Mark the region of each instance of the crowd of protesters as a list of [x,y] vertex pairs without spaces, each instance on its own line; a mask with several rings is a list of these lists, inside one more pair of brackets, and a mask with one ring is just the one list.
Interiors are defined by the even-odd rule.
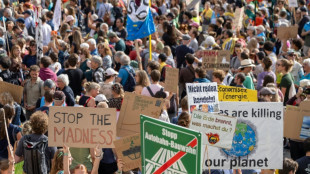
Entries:
[[[104,174],[121,173],[124,162],[115,155],[115,149],[86,148],[54,147],[43,146],[48,140],[47,134],[49,106],[70,107],[90,107],[113,108],[120,112],[125,91],[141,95],[166,99],[159,119],[188,128],[192,117],[188,112],[188,107],[185,84],[215,82],[219,85],[234,86],[258,91],[258,102],[282,102],[283,106],[290,105],[298,106],[302,101],[310,100],[310,29],[309,2],[305,0],[298,0],[298,7],[289,7],[288,1],[280,0],[208,0],[198,1],[198,8],[189,9],[185,0],[151,0],[151,11],[156,30],[151,36],[132,41],[127,39],[128,33],[126,27],[128,2],[124,0],[59,0],[61,4],[61,14],[56,13],[57,0],[3,0],[0,4],[0,80],[24,87],[22,103],[17,103],[9,92],[0,93],[0,173],[14,173],[14,164],[24,161],[22,172],[31,174],[35,169],[40,173],[62,174],[75,173],[99,173]],[[284,169],[277,171],[281,174],[295,173],[302,174],[309,174],[310,154],[310,139],[303,141],[285,140],[284,148],[290,148],[292,159],[284,159]],[[204,50],[230,50],[230,69],[226,71],[219,69],[207,72],[202,65],[203,54]],[[166,68],[179,68],[179,93],[166,92],[164,88]],[[294,38],[278,38],[277,28],[290,26],[298,26],[298,35]],[[34,160],[24,146],[30,142],[37,142],[36,146],[43,151],[40,161]],[[35,14],[40,9],[41,13],[43,42],[37,40],[35,31],[38,26]],[[234,28],[235,9],[243,7],[242,27]],[[252,173],[276,172],[260,170],[242,171],[237,172]],[[61,15],[61,23],[55,24],[55,15]],[[39,55],[38,44],[43,45],[43,56]],[[7,129],[10,143],[7,140],[5,129]],[[54,31],[55,25],[59,25],[59,30]],[[141,173],[138,169],[130,173]],[[136,4],[143,3],[139,0],[135,0]],[[227,173],[221,170],[214,172]]]

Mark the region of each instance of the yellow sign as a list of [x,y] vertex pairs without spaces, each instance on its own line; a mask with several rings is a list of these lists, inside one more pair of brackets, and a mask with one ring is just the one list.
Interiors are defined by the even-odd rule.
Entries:
[[257,94],[257,90],[251,90],[249,89],[236,87],[219,85],[218,88],[219,101],[237,101],[252,102],[256,102],[258,101]]

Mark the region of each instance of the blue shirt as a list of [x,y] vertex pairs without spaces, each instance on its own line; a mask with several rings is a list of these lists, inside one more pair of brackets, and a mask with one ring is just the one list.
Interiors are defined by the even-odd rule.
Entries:
[[37,61],[37,59],[36,55],[32,56],[30,55],[26,55],[24,58],[22,63],[27,66],[28,69],[31,65],[36,65]]
[[91,51],[91,55],[98,55],[98,53],[97,49],[93,49],[95,50]]
[[206,78],[196,78],[195,77],[194,82],[203,83],[209,83],[210,81]]
[[121,83],[123,87],[126,83],[129,75],[127,71],[126,72],[125,68],[129,71],[131,69],[132,69],[129,65],[125,65],[124,67],[123,65],[119,71],[119,73],[118,77],[122,79],[121,82]]
[[304,75],[301,76],[300,80],[306,79],[310,80],[310,74],[309,72],[306,76]]

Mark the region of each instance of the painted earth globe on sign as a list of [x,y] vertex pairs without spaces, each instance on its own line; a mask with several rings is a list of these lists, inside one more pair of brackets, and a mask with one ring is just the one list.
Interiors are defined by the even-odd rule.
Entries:
[[236,157],[240,157],[249,155],[254,149],[256,144],[256,137],[255,132],[252,127],[245,123],[237,123],[236,128],[233,139],[232,148],[228,150],[227,149],[223,149],[224,152],[229,156]]

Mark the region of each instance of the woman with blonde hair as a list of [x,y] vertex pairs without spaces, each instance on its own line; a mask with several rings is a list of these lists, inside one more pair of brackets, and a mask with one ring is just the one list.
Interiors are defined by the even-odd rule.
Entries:
[[175,68],[175,62],[173,58],[172,51],[171,53],[171,48],[168,46],[164,46],[163,51],[163,52],[167,57],[166,64],[170,65],[170,66]]
[[112,58],[112,52],[108,44],[106,43],[100,43],[98,46],[98,50],[100,55],[102,58],[102,64],[103,62],[102,66],[104,70],[108,70],[107,69],[112,67],[112,61],[111,56]]
[[83,42],[83,40],[81,32],[79,30],[75,30],[72,35],[72,43],[70,44],[75,43],[75,48],[76,46],[75,50],[80,50],[80,46]]
[[147,73],[143,70],[140,70],[136,71],[135,79],[136,81],[135,91],[133,91],[137,94],[141,94],[143,88],[146,87],[150,85],[150,83]]
[[81,105],[85,107],[96,107],[95,97],[99,94],[100,85],[94,82],[86,82],[84,85],[85,91],[86,89],[86,94],[81,97],[79,101],[79,105]]
[[7,104],[13,107],[15,111],[15,114],[12,119],[12,124],[17,125],[17,126],[21,125],[21,118],[23,113],[22,110],[21,106],[17,103],[15,102],[11,94],[7,92],[4,92],[0,94],[0,106],[1,104],[3,106]]

